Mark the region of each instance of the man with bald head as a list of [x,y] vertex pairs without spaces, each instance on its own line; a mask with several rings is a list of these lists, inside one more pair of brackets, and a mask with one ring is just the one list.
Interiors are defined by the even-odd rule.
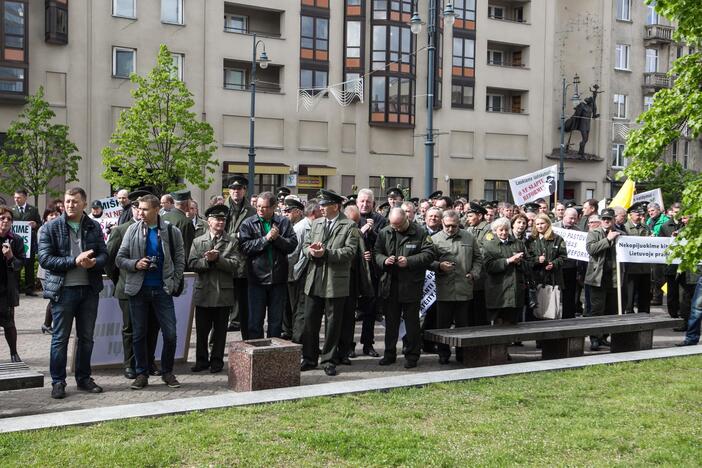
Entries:
[[129,198],[129,193],[126,189],[122,189],[117,192],[116,197],[119,203],[123,210],[118,220],[118,225],[124,224],[129,221],[133,218],[132,209],[132,202]]
[[376,243],[375,256],[376,265],[383,272],[379,289],[379,297],[383,301],[386,321],[385,344],[384,355],[379,364],[383,366],[393,364],[396,359],[400,320],[404,318],[406,327],[405,368],[416,368],[420,353],[419,305],[422,298],[424,281],[426,270],[434,258],[433,243],[425,230],[415,223],[411,223],[402,208],[397,207],[391,209],[388,217],[390,225],[381,230]]

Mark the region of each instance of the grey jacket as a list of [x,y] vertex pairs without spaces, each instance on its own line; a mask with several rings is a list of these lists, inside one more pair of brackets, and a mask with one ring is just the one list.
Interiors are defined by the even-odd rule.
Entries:
[[[146,256],[146,234],[149,228],[143,220],[130,226],[124,236],[116,258],[116,264],[118,268],[126,270],[125,293],[129,296],[135,296],[141,289],[145,275],[145,271],[136,269],[137,262]],[[170,296],[182,279],[185,266],[185,257],[183,240],[180,231],[174,226],[168,230],[169,224],[158,217],[158,228],[160,233],[161,245],[164,254],[163,277],[164,291]],[[171,256],[169,232],[173,234],[174,255]]]

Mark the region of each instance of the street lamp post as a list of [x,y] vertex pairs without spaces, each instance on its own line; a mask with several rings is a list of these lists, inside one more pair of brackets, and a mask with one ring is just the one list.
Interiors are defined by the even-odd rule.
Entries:
[[565,147],[565,112],[567,88],[572,84],[574,87],[574,93],[571,101],[578,101],[580,98],[578,90],[578,85],[580,82],[580,77],[576,74],[573,79],[572,83],[567,83],[565,78],[562,79],[562,103],[560,119],[560,138],[559,161],[559,169],[558,200],[562,202],[564,198],[565,178],[565,169],[564,164],[566,148]]
[[[437,7],[436,0],[429,0],[429,21],[427,26],[428,38],[428,69],[427,92],[427,130],[425,142],[425,182],[424,187],[425,197],[428,198],[433,191],[433,170],[434,158],[433,117],[436,59],[436,11]],[[448,1],[443,13],[444,21],[447,26],[453,25],[456,15],[452,3]],[[423,23],[417,11],[415,11],[410,21],[411,32],[416,35],[420,34]]]
[[[250,188],[255,189],[255,160],[256,154],[254,141],[255,127],[256,86],[256,71],[258,63],[262,69],[266,69],[270,61],[265,50],[265,43],[259,39],[257,42],[257,36],[254,32],[253,37],[253,42],[251,68],[250,84],[251,92],[250,123],[250,140],[248,154],[248,179]],[[259,44],[263,45],[263,49],[257,61],[256,52]]]

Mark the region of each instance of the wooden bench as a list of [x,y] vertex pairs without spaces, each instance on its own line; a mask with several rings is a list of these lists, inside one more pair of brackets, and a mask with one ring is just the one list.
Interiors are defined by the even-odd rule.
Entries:
[[584,351],[584,340],[585,336],[611,334],[611,352],[621,352],[651,349],[654,329],[671,328],[683,325],[683,320],[664,317],[653,317],[648,313],[609,316],[587,317],[571,319],[525,322],[514,325],[473,327],[430,330],[425,331],[424,339],[462,349],[463,364],[469,367],[500,364],[508,361],[507,348],[512,342],[534,340],[540,341],[543,359],[555,359],[582,356]]
[[44,375],[38,372],[32,370],[23,362],[11,363],[0,363],[0,391],[4,391],[40,387],[44,387]]

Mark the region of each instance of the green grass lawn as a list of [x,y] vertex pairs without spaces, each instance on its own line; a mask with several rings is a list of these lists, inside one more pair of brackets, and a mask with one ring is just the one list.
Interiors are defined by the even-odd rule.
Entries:
[[254,466],[419,465],[463,466],[476,465],[642,465],[701,466],[702,462],[702,356],[602,366],[563,372],[549,372],[381,392],[210,411],[152,419],[128,420],[90,426],[0,435],[0,466],[35,465],[49,466],[236,465]]

